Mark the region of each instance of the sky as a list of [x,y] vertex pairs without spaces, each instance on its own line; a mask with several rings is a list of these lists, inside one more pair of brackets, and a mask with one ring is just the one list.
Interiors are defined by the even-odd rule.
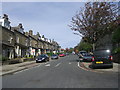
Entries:
[[84,2],[3,2],[2,5],[2,14],[8,14],[9,18],[11,22],[11,26],[13,27],[19,25],[17,24],[22,23],[24,28],[24,30],[25,32],[31,30],[33,30],[34,34],[36,34],[38,32],[42,35],[49,39],[53,39],[58,42],[61,47],[64,48],[68,48],[76,46],[80,41],[81,39],[81,37],[77,35],[73,34],[73,32],[68,25],[69,25],[72,18],[80,8],[84,6]]

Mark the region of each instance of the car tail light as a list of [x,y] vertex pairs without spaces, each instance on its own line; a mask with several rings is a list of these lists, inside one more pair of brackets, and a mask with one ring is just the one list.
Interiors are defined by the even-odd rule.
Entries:
[[112,60],[113,60],[113,56],[110,56],[109,59]]
[[93,62],[95,60],[93,56],[92,59]]

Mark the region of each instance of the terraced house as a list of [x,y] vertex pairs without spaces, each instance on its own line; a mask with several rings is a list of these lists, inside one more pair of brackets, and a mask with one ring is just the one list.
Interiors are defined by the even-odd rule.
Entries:
[[0,28],[1,38],[0,36],[1,40],[0,38],[1,41],[0,42],[2,46],[2,56],[4,57],[8,57],[10,59],[14,58],[14,52],[15,38],[14,33],[15,32],[11,31],[10,22],[7,15],[5,13],[2,19],[0,19]]
[[0,31],[2,35],[2,37],[0,37],[0,41],[2,45],[2,56],[4,57],[8,57],[8,59],[16,58],[21,57],[30,56],[30,55],[34,56],[34,57],[39,55],[42,54],[54,52],[58,52],[60,51],[60,47],[58,43],[53,40],[45,38],[45,36],[44,35],[40,35],[39,32],[35,35],[33,35],[33,30],[29,30],[29,32],[25,32],[22,24],[21,23],[17,26],[13,27],[10,26],[10,22],[8,16],[9,15],[4,14],[4,15],[0,20]]
[[14,32],[15,42],[15,46],[14,44],[15,50],[15,57],[24,57],[24,56],[29,54],[28,50],[29,48],[29,37],[25,35],[23,26],[22,25],[22,24],[17,25],[19,26],[13,27],[10,29]]

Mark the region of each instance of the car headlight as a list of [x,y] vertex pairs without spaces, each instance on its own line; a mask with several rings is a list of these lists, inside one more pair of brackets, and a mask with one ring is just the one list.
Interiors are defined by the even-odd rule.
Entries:
[[111,50],[107,50],[105,51],[109,53],[110,51]]
[[44,59],[46,58],[42,58],[42,60]]

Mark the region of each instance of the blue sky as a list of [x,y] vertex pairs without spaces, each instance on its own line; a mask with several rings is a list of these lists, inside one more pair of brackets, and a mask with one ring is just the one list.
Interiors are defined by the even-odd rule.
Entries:
[[59,43],[62,48],[68,48],[76,46],[80,41],[80,36],[74,35],[72,30],[68,27],[68,24],[70,24],[71,19],[79,9],[79,8],[84,6],[84,3],[80,2],[6,2],[2,3],[2,11],[3,15],[4,13],[8,14],[11,22],[11,26],[16,26],[20,23],[22,23],[24,27],[25,31],[28,31],[32,29],[34,32],[35,35],[38,31],[41,35],[45,35],[45,37],[49,39],[53,39]]

